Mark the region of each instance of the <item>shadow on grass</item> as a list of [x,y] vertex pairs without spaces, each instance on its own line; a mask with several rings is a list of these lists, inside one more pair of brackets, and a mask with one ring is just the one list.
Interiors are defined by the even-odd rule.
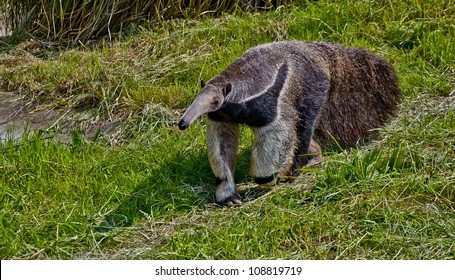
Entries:
[[[210,167],[207,156],[206,151],[190,154],[178,153],[152,171],[149,177],[137,185],[135,189],[116,209],[105,216],[103,221],[99,224],[97,228],[99,232],[104,232],[113,230],[117,228],[131,226],[135,219],[142,218],[146,214],[158,219],[164,219],[170,215],[180,214],[191,211],[195,206],[203,208],[210,204],[214,204],[215,182],[215,178]],[[237,158],[236,178],[236,182],[240,184],[251,181],[248,175],[249,161],[251,152],[248,150],[240,153]],[[250,190],[246,193],[250,196],[247,200],[251,200],[259,195],[258,191]]]
[[[210,205],[214,205],[215,178],[211,170],[207,156],[206,150],[185,153],[182,149],[161,162],[150,174],[145,180],[138,184],[132,192],[113,211],[106,215],[97,228],[99,232],[104,232],[114,230],[118,228],[131,226],[134,221],[149,215],[155,219],[162,220],[174,216],[189,212],[196,207],[203,209]],[[237,157],[236,172],[235,176],[239,194],[243,197],[244,202],[251,202],[269,193],[274,188],[251,184],[252,180],[249,176],[251,149],[242,149]],[[321,190],[323,198],[329,188],[320,185],[311,192],[319,198]],[[330,152],[335,153],[339,151],[336,146],[332,146]],[[311,195],[310,200],[316,198]]]

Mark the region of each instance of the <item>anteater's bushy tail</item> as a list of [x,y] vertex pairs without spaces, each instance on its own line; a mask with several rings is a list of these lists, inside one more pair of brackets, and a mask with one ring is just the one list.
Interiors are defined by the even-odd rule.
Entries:
[[401,98],[401,94],[396,75],[391,65],[383,59],[371,53],[359,48],[346,48],[340,45],[329,45],[321,44],[320,49],[322,49],[330,66],[331,85],[328,100],[321,114],[315,130],[316,135],[322,143],[333,143],[333,138],[343,147],[353,146],[362,138],[370,134],[372,129],[378,128],[396,113],[397,106]]

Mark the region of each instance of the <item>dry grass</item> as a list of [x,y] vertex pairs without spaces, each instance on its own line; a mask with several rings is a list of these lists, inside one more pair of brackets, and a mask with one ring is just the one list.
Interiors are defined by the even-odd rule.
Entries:
[[[0,14],[6,15],[6,25],[17,33],[25,31],[48,45],[86,44],[89,40],[98,40],[105,37],[110,40],[120,32],[128,32],[128,25],[140,21],[150,20],[155,23],[168,19],[186,17],[184,18],[197,17],[205,15],[218,15],[223,12],[232,11],[238,8],[250,10],[267,10],[273,7],[270,1],[252,1],[230,0],[202,1],[148,0],[133,1],[129,0],[68,1],[45,0],[41,1],[19,0],[5,0],[0,5]],[[292,1],[285,0],[283,1],[274,1],[275,5],[287,4]]]

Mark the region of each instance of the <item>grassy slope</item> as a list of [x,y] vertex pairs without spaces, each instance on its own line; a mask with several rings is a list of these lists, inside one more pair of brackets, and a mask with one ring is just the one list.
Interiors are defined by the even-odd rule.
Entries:
[[[242,192],[250,202],[237,209],[213,208],[213,179],[205,153],[203,121],[183,133],[168,125],[146,119],[135,125],[129,142],[120,147],[108,147],[96,141],[81,141],[75,133],[71,144],[59,144],[41,139],[45,134],[33,134],[19,142],[9,141],[0,145],[1,224],[0,258],[152,258],[177,259],[310,258],[323,259],[346,258],[455,259],[454,233],[455,229],[455,115],[454,110],[455,10],[445,1],[393,1],[373,4],[360,1],[320,1],[269,13],[226,15],[218,19],[187,20],[168,22],[148,28],[130,28],[132,35],[110,46],[103,45],[92,51],[43,52],[23,44],[0,56],[0,82],[3,87],[24,92],[53,106],[96,106],[101,117],[133,111],[140,112],[146,103],[153,101],[172,109],[180,109],[189,104],[197,91],[200,79],[208,80],[251,46],[275,40],[296,39],[311,41],[330,41],[367,48],[391,61],[396,68],[405,98],[398,118],[381,131],[381,138],[355,150],[326,154],[324,163],[310,168],[293,184],[277,186],[272,190],[254,188],[251,184],[242,184]],[[245,129],[237,177],[239,182],[246,183],[251,133]]]

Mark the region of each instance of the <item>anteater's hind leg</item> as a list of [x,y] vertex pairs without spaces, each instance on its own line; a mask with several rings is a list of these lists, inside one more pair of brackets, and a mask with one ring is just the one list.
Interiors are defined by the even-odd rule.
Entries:
[[320,145],[313,139],[311,139],[310,144],[308,151],[310,158],[307,163],[308,164],[313,164],[321,161],[322,159],[322,151]]
[[297,176],[299,173],[299,169],[310,163],[320,161],[321,159],[321,147],[314,141],[313,136],[314,129],[318,118],[325,103],[329,89],[329,83],[320,72],[321,77],[321,82],[318,84],[310,87],[306,86],[304,88],[303,98],[299,102],[298,106],[299,118],[297,125],[298,140],[297,149],[296,148],[294,163],[289,175],[293,177]]
[[299,123],[297,128],[298,134],[298,142],[295,154],[294,163],[288,175],[292,177],[296,177],[299,173],[299,169],[306,165],[310,163],[317,162],[321,160],[321,149],[318,143],[312,138],[313,134],[314,127],[318,113],[311,114],[307,111],[303,117],[307,119],[301,119]]
[[240,195],[236,192],[234,178],[235,164],[238,146],[239,130],[239,125],[208,120],[207,125],[207,147],[208,155],[212,170],[216,178],[217,189],[216,190],[216,201],[218,204],[230,206],[242,204]]
[[[321,148],[317,142],[313,139],[311,139],[307,149],[304,148],[300,145],[297,149],[293,167],[291,171],[290,176],[294,177],[298,175],[299,173],[299,169],[306,165],[314,163],[316,163],[322,160],[322,153]],[[307,152],[302,152],[305,151]]]

